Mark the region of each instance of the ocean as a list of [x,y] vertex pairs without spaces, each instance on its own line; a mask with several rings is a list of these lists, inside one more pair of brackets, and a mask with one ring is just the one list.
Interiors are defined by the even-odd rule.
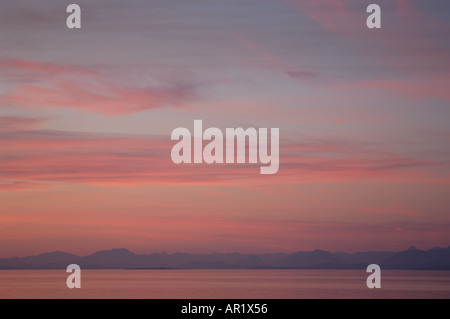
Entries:
[[419,298],[450,299],[450,271],[417,271],[381,270],[381,289],[369,289],[366,285],[367,273],[363,270],[81,270],[81,289],[69,289],[66,285],[66,280],[69,274],[63,270],[0,270],[0,299],[31,298],[71,299],[82,298],[105,298],[186,299],[267,299],[374,298]]

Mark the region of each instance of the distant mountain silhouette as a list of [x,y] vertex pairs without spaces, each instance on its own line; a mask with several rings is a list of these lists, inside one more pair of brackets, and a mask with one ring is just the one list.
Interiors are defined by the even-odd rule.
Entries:
[[396,269],[402,268],[413,269],[450,269],[449,265],[450,263],[450,247],[446,248],[447,249],[436,247],[426,251],[424,250],[420,250],[412,246],[407,250],[396,254],[386,259],[383,263],[385,268]]
[[11,258],[0,258],[0,269],[56,269],[61,268],[62,265],[68,265],[74,263],[78,263],[82,258],[78,256],[63,252],[56,251],[58,252],[44,253],[40,255],[36,256],[30,256],[21,258],[17,257]]
[[443,269],[450,270],[450,248],[433,248],[429,250],[419,250],[413,246],[402,252],[361,252],[352,254],[337,252],[333,253],[321,250],[298,252],[291,254],[282,253],[272,254],[243,254],[239,253],[221,254],[217,253],[211,254],[164,253],[144,254],[136,254],[126,249],[115,249],[102,251],[86,256],[79,256],[59,251],[41,254],[36,256],[5,258],[0,258],[0,269],[64,269],[71,263],[77,264],[83,269],[217,269],[322,269],[363,269],[373,263],[378,264],[384,269],[417,269],[438,270]]
[[316,250],[309,252],[298,252],[290,255],[276,263],[276,266],[280,267],[297,268],[303,268],[316,267],[325,264],[341,264],[345,262],[343,257],[326,251],[320,250]]

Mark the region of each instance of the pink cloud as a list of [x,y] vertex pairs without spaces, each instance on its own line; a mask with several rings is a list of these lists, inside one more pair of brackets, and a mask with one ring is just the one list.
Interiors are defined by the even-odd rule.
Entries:
[[50,75],[73,74],[85,74],[94,75],[98,72],[96,72],[87,68],[77,66],[65,65],[61,65],[57,64],[34,61],[31,60],[15,59],[0,60],[0,69],[11,74],[20,74],[24,75],[41,74],[42,76],[45,74]]
[[361,207],[357,208],[357,209],[366,213],[375,214],[379,216],[381,215],[402,216],[418,216],[423,215],[423,212],[416,210],[404,207],[400,205],[392,205],[388,207]]
[[60,182],[111,185],[202,184],[233,184],[239,180],[245,180],[246,185],[257,184],[263,179],[270,179],[271,184],[343,181],[374,180],[402,181],[407,180],[438,182],[448,182],[448,177],[441,176],[437,172],[444,167],[442,163],[410,158],[404,155],[382,151],[371,150],[363,145],[340,142],[321,142],[314,144],[293,143],[281,146],[280,170],[276,175],[269,177],[259,175],[260,164],[199,164],[174,164],[169,155],[174,142],[157,137],[83,134],[43,131],[35,132],[3,132],[0,136],[2,143],[2,153],[9,155],[0,157],[0,170],[3,180],[9,183],[19,182],[40,183],[56,181]]
[[10,116],[8,117],[0,117],[0,131],[21,130],[26,130],[35,129],[42,125],[43,123],[47,121],[47,119],[37,118],[32,118],[18,117]]
[[14,180],[9,180],[7,181],[1,181],[0,184],[0,190],[9,191],[20,190],[29,188],[38,187],[44,184],[45,183],[39,183],[26,181]]
[[196,85],[185,81],[176,81],[166,85],[138,86],[130,83],[84,67],[58,65],[49,63],[39,63],[34,61],[16,60],[0,61],[0,70],[5,70],[14,80],[14,76],[19,77],[19,81],[12,81],[14,88],[10,91],[0,96],[0,105],[11,107],[32,107],[53,109],[58,108],[72,108],[88,112],[109,115],[124,115],[139,112],[145,110],[166,107],[179,107],[185,105],[196,96]]

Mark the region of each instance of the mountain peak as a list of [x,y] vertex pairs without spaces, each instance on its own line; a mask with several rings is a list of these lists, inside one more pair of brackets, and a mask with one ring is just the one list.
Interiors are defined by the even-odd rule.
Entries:
[[413,245],[411,246],[406,250],[409,251],[417,251],[418,249]]
[[40,257],[53,257],[70,256],[75,256],[75,255],[65,252],[59,251],[55,251],[53,252],[46,252],[39,255],[37,256]]

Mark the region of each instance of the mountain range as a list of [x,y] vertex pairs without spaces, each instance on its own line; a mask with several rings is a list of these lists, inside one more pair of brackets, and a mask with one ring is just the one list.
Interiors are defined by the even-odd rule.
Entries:
[[258,254],[228,253],[196,254],[182,253],[166,254],[168,253],[136,254],[126,249],[115,249],[100,251],[87,256],[79,256],[64,252],[54,252],[44,253],[36,256],[5,258],[0,258],[0,269],[64,269],[70,264],[77,264],[83,269],[364,269],[370,264],[378,264],[383,269],[428,270],[450,270],[450,246],[446,248],[433,248],[429,250],[419,250],[413,246],[406,250],[399,252],[361,252],[352,254],[319,250],[292,253]]

